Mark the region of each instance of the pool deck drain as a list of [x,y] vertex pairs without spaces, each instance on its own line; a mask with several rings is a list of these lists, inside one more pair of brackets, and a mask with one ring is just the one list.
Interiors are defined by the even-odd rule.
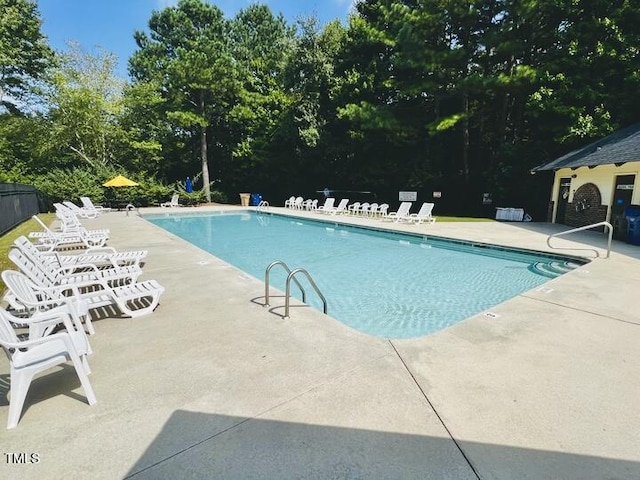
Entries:
[[[39,378],[32,385],[19,427],[9,432],[0,426],[1,478],[63,478],[70,475],[95,479],[132,478],[401,478],[405,479],[640,478],[640,415],[636,414],[640,391],[640,321],[637,305],[637,287],[640,283],[640,248],[615,241],[611,259],[600,259],[547,282],[545,291],[531,290],[490,310],[496,318],[479,315],[424,338],[387,341],[357,332],[309,308],[296,308],[290,319],[283,319],[259,305],[265,285],[196,247],[168,234],[136,215],[113,212],[83,223],[89,228],[111,228],[111,245],[120,250],[149,249],[143,279],[156,279],[167,288],[155,313],[138,319],[106,318],[96,320],[90,360],[98,404],[89,408],[74,374],[67,369]],[[384,223],[385,228],[546,251],[546,236],[566,228],[548,224],[460,223],[409,226]],[[6,424],[9,364],[0,360],[0,425]],[[561,243],[570,246],[604,246],[603,234],[584,232]],[[37,453],[39,461],[30,465],[8,461],[20,452]],[[350,217],[333,219],[363,225],[380,225],[379,221]],[[279,212],[317,218],[322,216],[271,208]],[[170,213],[183,214],[205,209],[182,208]]]

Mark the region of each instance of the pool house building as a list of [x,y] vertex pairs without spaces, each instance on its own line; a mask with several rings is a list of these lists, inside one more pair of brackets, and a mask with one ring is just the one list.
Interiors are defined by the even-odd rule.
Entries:
[[578,227],[609,220],[620,235],[626,228],[624,212],[626,207],[640,205],[640,122],[618,131],[610,135],[549,162],[532,169],[532,173],[547,171],[554,171],[554,178],[548,210],[548,221]]

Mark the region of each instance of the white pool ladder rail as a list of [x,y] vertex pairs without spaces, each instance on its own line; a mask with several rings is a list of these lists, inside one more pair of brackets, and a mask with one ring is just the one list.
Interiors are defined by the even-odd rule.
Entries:
[[610,257],[611,248],[613,231],[613,226],[609,222],[603,221],[597,223],[565,231],[550,235],[547,239],[547,247],[554,249],[565,249],[576,250],[591,251],[595,252],[597,258],[600,256],[600,252],[596,249],[588,248],[564,247],[551,246],[551,239],[557,237],[568,234],[586,230],[601,226],[604,226],[608,231],[607,253],[606,254],[605,259]]
[[306,292],[295,275],[302,274],[307,278],[307,280],[323,303],[323,313],[327,315],[327,301],[310,274],[305,268],[298,268],[291,270],[285,262],[280,260],[277,260],[269,264],[265,271],[265,306],[269,306],[270,293],[269,295],[270,286],[269,275],[273,267],[280,266],[286,271],[288,275],[286,280],[285,295],[285,309],[284,318],[289,318],[291,290],[291,282],[294,281],[301,291],[302,293],[302,302],[306,304]]

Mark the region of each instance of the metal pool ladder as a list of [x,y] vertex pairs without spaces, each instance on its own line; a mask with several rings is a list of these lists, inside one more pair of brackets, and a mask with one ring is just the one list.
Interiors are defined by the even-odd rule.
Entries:
[[315,291],[318,296],[323,302],[323,313],[327,315],[327,302],[324,296],[307,270],[303,268],[298,268],[291,270],[284,261],[277,260],[268,265],[265,271],[265,306],[269,306],[269,292],[270,288],[269,279],[269,274],[273,267],[281,265],[288,275],[286,280],[285,297],[285,311],[284,318],[289,318],[290,302],[290,297],[291,281],[295,282],[302,294],[302,302],[306,304],[306,292],[301,284],[296,277],[297,274],[304,274],[308,281]]
[[587,248],[561,247],[556,247],[551,245],[550,242],[552,238],[580,231],[586,230],[597,227],[602,226],[606,227],[608,229],[608,233],[607,252],[605,258],[609,258],[611,249],[613,230],[613,226],[609,222],[603,221],[601,222],[569,230],[550,235],[547,239],[547,247],[554,249],[561,249],[582,250],[591,251],[595,252],[597,258],[600,256],[599,251],[595,249]]

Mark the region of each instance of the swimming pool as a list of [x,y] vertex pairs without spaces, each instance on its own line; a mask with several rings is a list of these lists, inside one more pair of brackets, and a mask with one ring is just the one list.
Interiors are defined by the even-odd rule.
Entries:
[[[244,211],[240,212],[193,215],[145,215],[147,220],[220,258],[262,281],[266,267],[274,260],[283,260],[291,269],[301,267],[307,269],[327,299],[329,315],[359,331],[386,338],[412,338],[426,335],[445,328],[537,286],[556,276],[584,263],[574,259],[476,244],[346,225],[335,222],[309,220],[274,214]],[[277,268],[271,272],[271,286],[284,290],[286,275],[283,269]],[[321,311],[322,303],[308,287],[307,303]],[[299,292],[292,286],[292,293],[299,298]]]

